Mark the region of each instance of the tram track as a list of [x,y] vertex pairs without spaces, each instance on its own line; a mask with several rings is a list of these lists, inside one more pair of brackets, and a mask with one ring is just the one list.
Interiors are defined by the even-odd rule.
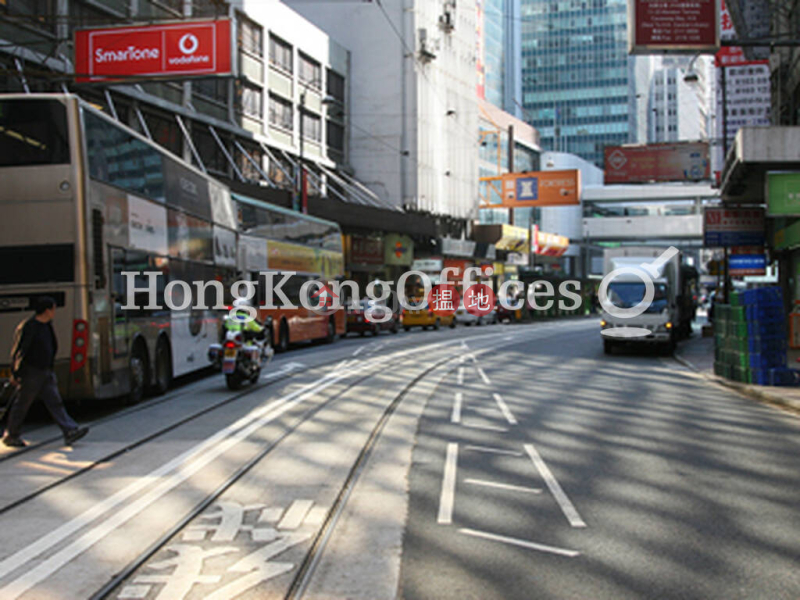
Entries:
[[[241,391],[192,413],[157,430],[150,434],[125,445],[94,460],[71,473],[38,488],[0,507],[0,515],[6,514],[30,501],[95,469],[100,466],[206,415],[262,390],[296,377],[307,376],[315,371],[326,369],[342,362],[343,356],[320,362],[304,369],[293,370],[275,378],[252,385]],[[88,426],[93,427],[122,419],[197,392],[193,387],[158,399],[87,423]],[[15,452],[3,457],[0,462],[21,457],[32,450],[41,449],[62,439],[60,435],[28,446],[20,451]],[[434,343],[427,346],[451,343],[459,343],[464,336],[458,336],[451,339]],[[406,346],[413,346],[414,339],[395,348],[393,352],[410,350]],[[358,358],[369,359],[369,351]],[[498,334],[487,334],[479,337],[490,337]]]
[[[446,356],[433,362],[402,386],[385,405],[368,435],[337,493],[334,500],[291,581],[284,596],[286,600],[298,600],[302,597],[314,574],[320,558],[339,521],[353,490],[358,482],[387,423],[405,398],[432,373],[459,358],[458,348],[463,339],[458,338],[431,346],[453,346]],[[164,547],[168,545],[196,519],[300,427],[344,395],[380,374],[370,367],[370,372],[352,382],[332,396],[306,412],[238,469],[216,489],[206,496],[168,530],[96,592],[89,600],[104,600],[108,598]],[[502,338],[486,348],[472,350],[472,354],[481,354],[503,343]],[[497,337],[502,334],[490,334],[470,339],[474,341]],[[379,360],[371,367],[380,367],[384,360]],[[414,358],[404,358],[401,363],[413,362]],[[393,370],[400,370],[400,365],[393,365]],[[457,368],[455,363],[450,370]]]

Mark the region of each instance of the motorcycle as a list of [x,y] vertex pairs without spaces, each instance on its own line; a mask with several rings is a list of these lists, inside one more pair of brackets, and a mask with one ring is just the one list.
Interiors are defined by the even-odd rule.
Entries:
[[264,332],[263,338],[246,340],[242,331],[225,331],[224,340],[221,344],[211,344],[208,351],[208,360],[225,375],[227,387],[232,390],[237,390],[247,381],[254,383],[258,381],[263,366],[272,360],[274,350],[271,345],[271,337],[269,327]]

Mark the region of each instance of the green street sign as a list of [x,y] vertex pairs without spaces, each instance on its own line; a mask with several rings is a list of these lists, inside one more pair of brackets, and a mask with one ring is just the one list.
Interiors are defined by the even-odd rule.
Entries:
[[766,181],[767,215],[771,217],[780,216],[800,216],[800,172],[789,172],[785,173],[768,173]]

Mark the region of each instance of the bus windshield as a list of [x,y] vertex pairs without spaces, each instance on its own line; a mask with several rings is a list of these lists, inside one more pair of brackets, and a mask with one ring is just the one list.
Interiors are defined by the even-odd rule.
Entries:
[[9,99],[0,101],[0,167],[9,167],[64,164],[70,162],[67,129],[67,115],[65,106],[57,100],[33,99]]

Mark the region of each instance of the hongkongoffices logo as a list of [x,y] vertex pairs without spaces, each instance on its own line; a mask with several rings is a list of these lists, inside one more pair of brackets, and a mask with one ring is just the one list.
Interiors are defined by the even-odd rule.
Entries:
[[449,316],[454,314],[459,305],[460,297],[458,292],[454,285],[447,284],[437,284],[432,287],[428,297],[428,308],[436,314],[440,316]]
[[491,313],[495,306],[495,298],[494,293],[490,286],[483,284],[475,284],[467,288],[464,294],[464,306],[467,312],[476,316],[485,316]]

